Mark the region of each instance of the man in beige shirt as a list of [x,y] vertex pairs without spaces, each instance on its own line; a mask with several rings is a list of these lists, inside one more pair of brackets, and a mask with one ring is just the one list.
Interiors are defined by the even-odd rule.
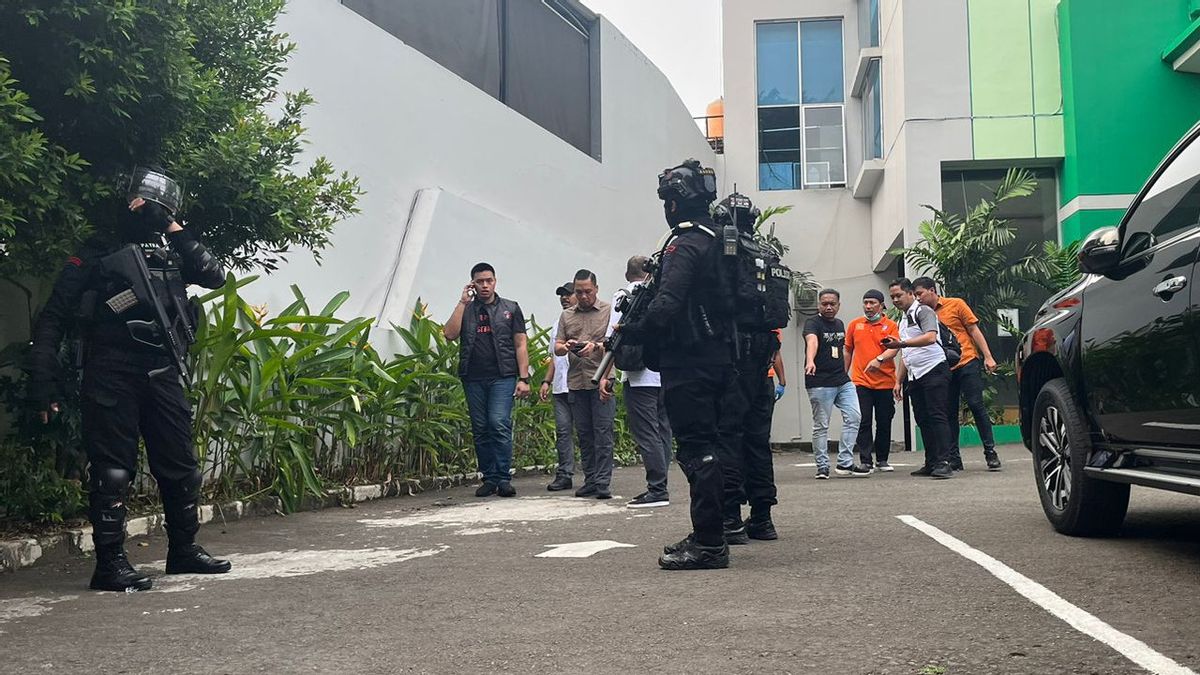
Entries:
[[610,388],[610,380],[607,376],[597,385],[590,382],[603,357],[603,343],[609,326],[611,305],[598,299],[598,286],[596,276],[589,270],[581,269],[576,273],[573,283],[577,305],[563,311],[557,327],[554,348],[555,355],[568,357],[568,398],[579,443],[585,482],[574,494],[578,497],[611,498],[610,485],[613,467],[615,399]]

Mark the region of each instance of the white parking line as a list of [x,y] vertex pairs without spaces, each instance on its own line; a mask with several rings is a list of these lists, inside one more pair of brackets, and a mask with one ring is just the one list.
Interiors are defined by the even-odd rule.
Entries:
[[1017,572],[1002,562],[923,521],[910,515],[897,515],[899,520],[925,534],[944,546],[982,567],[994,576],[1007,584],[1027,599],[1081,632],[1109,646],[1126,658],[1149,672],[1162,675],[1197,675],[1194,671],[1165,656],[1139,640],[1119,631],[1093,615],[1067,601],[1042,585]]

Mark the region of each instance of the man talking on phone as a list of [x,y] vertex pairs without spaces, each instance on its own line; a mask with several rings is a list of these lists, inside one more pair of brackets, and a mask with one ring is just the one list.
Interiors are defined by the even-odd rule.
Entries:
[[497,296],[495,269],[489,264],[481,261],[471,269],[471,283],[466,285],[452,315],[443,328],[444,337],[452,341],[461,338],[459,373],[466,394],[479,470],[484,479],[475,496],[484,497],[496,494],[502,497],[515,497],[516,491],[509,480],[514,446],[512,414],[514,398],[524,398],[530,396],[529,365],[525,320],[519,303]]

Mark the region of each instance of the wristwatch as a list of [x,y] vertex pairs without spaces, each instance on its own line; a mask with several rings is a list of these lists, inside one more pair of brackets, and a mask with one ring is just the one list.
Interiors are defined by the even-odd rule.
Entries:
[[518,380],[528,385],[530,382],[530,378],[528,377],[519,377]]

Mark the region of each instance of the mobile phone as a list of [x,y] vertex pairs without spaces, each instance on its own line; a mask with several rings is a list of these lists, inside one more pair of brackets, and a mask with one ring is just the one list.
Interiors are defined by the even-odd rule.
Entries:
[[584,349],[586,343],[577,343],[568,348],[572,353],[578,353]]
[[477,292],[474,284],[471,284],[468,289],[468,293],[471,298],[475,298],[477,294]]

